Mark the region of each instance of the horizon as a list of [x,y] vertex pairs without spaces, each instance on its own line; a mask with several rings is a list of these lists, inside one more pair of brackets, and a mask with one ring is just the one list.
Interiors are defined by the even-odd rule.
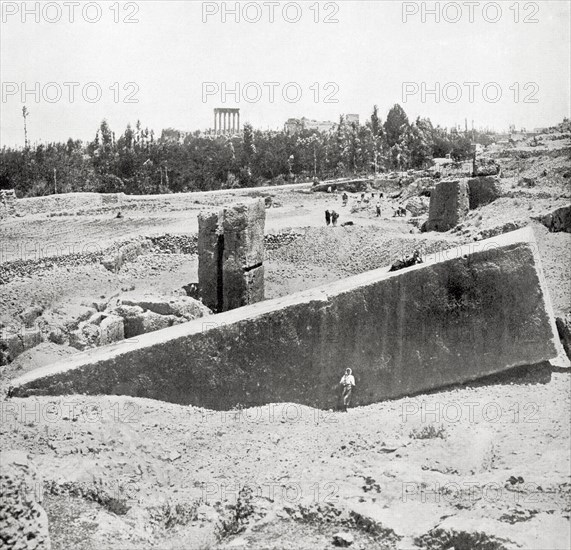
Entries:
[[[449,10],[432,16],[436,2],[375,2],[341,0],[336,2],[281,2],[275,9],[273,24],[266,12],[267,2],[239,2],[239,13],[232,15],[235,2],[187,2],[146,0],[137,2],[90,2],[71,15],[63,2],[47,2],[34,11],[34,2],[3,2],[0,44],[3,53],[0,74],[2,86],[0,145],[10,147],[24,146],[22,106],[31,112],[27,120],[29,142],[39,144],[72,140],[92,141],[103,118],[117,134],[138,120],[158,135],[168,127],[187,133],[211,129],[214,107],[240,107],[242,121],[259,130],[281,131],[288,117],[337,122],[340,114],[359,113],[361,125],[369,118],[376,103],[383,122],[389,109],[398,102],[413,122],[419,116],[445,128],[472,126],[503,133],[512,125],[529,130],[552,126],[571,116],[569,82],[570,1],[501,2],[502,14],[477,9],[472,13]],[[462,8],[461,2],[446,3]]]
[[[158,129],[146,127],[140,120],[142,130],[147,129],[154,132],[154,141],[160,139],[163,131],[172,130],[180,132],[182,136],[192,135],[198,132],[203,137],[210,137],[211,128],[183,130],[171,127]],[[41,139],[35,140],[28,135],[28,139],[30,147],[36,147],[40,145],[48,145],[54,143],[66,143],[70,138],[74,141],[80,141],[82,145],[86,145],[94,140],[96,134],[99,130],[101,122],[109,120],[104,118],[97,126],[91,138],[84,139],[71,136],[65,139],[56,141],[45,141]],[[474,131],[483,134],[501,135],[510,133],[510,129],[499,129],[478,127],[474,126]],[[518,128],[516,125],[515,134],[522,132],[531,133],[536,129],[547,129],[555,127],[565,120],[562,120],[549,124],[534,128]],[[268,128],[262,128],[253,126],[253,131],[270,132],[286,132],[282,124],[282,127]],[[462,127],[459,131],[464,132],[463,127],[460,123],[452,126],[443,126],[431,120],[434,128],[439,127],[448,131]],[[11,145],[0,144],[0,147],[16,150],[22,150],[25,148],[24,143]],[[109,124],[110,129],[117,139],[122,136],[127,127],[117,131]],[[370,121],[370,115],[365,119],[359,119],[359,125],[363,126]],[[319,120],[320,123],[327,123],[338,124],[338,118],[337,122],[333,120]],[[129,121],[127,124],[132,130],[136,127],[137,121],[133,122]],[[242,124],[238,134],[242,134],[244,124],[248,124],[248,120]],[[323,134],[328,132],[316,129],[309,129]],[[383,125],[387,117],[380,116]],[[22,126],[22,143],[24,140],[24,131]],[[411,125],[416,119],[409,118]],[[469,123],[468,128],[468,134],[472,131]],[[311,121],[317,120],[309,117],[304,117]],[[298,121],[303,117],[296,117]],[[216,137],[223,137],[222,133]]]

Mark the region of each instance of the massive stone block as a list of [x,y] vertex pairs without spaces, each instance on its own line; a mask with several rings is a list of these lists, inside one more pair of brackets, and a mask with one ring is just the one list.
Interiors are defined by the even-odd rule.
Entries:
[[291,401],[319,407],[335,407],[339,380],[346,367],[352,367],[356,378],[355,404],[365,404],[465,382],[522,365],[534,364],[555,358],[558,354],[556,329],[531,229],[524,229],[426,257],[424,263],[395,272],[379,269],[310,290],[248,306],[138,337],[136,342],[126,342],[77,355],[64,362],[31,372],[14,381],[13,395],[84,393],[118,393],[220,409],[240,404],[249,405]]
[[224,208],[219,214],[199,215],[199,238],[198,242],[200,294],[205,305],[218,312],[232,309],[256,302],[264,299],[264,275],[263,270],[265,214],[265,202],[260,199]]
[[469,205],[470,209],[474,209],[492,202],[501,196],[501,187],[499,178],[491,176],[470,178],[468,181],[469,193]]
[[447,231],[462,222],[466,216],[469,210],[469,204],[468,185],[465,180],[445,180],[435,186],[430,197],[429,216],[427,224],[427,230],[443,232]]

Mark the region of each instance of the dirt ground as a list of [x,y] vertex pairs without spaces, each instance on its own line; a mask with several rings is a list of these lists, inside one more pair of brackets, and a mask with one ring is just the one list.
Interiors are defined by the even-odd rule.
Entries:
[[[286,403],[219,412],[121,396],[75,396],[2,400],[0,436],[1,449],[29,451],[44,478],[43,493],[54,550],[251,548],[256,549],[333,549],[335,533],[354,539],[350,548],[492,550],[514,548],[551,550],[571,548],[570,372],[543,363],[468,385],[353,409],[346,414]],[[429,254],[472,240],[475,232],[512,222],[533,227],[556,315],[571,310],[571,233],[551,233],[534,218],[570,202],[569,179],[561,180],[564,169],[569,170],[569,139],[533,148],[533,157],[517,160],[498,150],[505,172],[503,197],[470,213],[462,231],[420,234],[407,218],[392,217],[399,200],[384,197],[382,217],[377,218],[372,205],[355,212],[341,206],[340,195],[312,194],[304,185],[249,194],[271,194],[275,206],[267,210],[266,234],[292,237],[266,249],[266,298],[274,298],[385,265],[417,249]],[[30,306],[39,304],[63,322],[77,313],[83,301],[132,293],[174,294],[197,279],[197,255],[150,249],[113,274],[96,261],[47,262],[49,256],[65,257],[72,252],[99,251],[124,240],[144,235],[191,235],[197,232],[197,212],[236,200],[248,192],[219,192],[211,194],[138,198],[111,208],[85,205],[79,210],[43,211],[40,199],[30,199],[23,217],[1,222],[2,250],[0,265],[17,260],[33,261],[32,274],[0,285],[1,322],[9,326]],[[26,352],[1,372],[5,379],[54,361],[76,351],[47,342]],[[324,209],[335,209],[354,226],[325,227]],[[517,185],[523,173],[539,179],[533,189]]]

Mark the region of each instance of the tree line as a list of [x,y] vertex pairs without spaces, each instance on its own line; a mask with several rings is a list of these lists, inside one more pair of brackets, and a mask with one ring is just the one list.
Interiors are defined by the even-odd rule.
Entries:
[[[376,107],[364,125],[346,122],[343,117],[331,132],[304,129],[295,133],[255,130],[248,123],[237,136],[217,136],[201,132],[185,133],[171,128],[164,130],[159,137],[138,122],[134,129],[129,125],[118,138],[104,119],[93,140],[86,143],[71,138],[65,143],[58,142],[31,146],[26,135],[25,148],[3,148],[0,152],[0,189],[14,188],[20,197],[84,191],[101,192],[124,192],[128,194],[147,194],[212,190],[224,188],[277,185],[289,182],[378,173],[391,170],[421,169],[430,165],[431,159],[448,155],[457,160],[468,159],[472,153],[474,141],[482,143],[490,138],[484,134],[462,132],[434,126],[428,118],[419,118],[411,123],[401,106],[397,104],[389,112],[383,123]],[[29,114],[26,110],[24,121]]]

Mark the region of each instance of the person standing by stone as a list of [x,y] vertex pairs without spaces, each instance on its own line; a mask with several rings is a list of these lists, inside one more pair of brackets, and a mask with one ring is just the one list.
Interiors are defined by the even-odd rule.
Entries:
[[350,406],[352,393],[353,389],[355,386],[355,379],[350,368],[347,368],[344,375],[341,379],[340,384],[343,389],[342,397],[343,401],[343,409],[346,413],[349,406]]
[[376,203],[376,213],[377,217],[380,217],[381,215],[381,204],[379,199]]
[[333,226],[335,226],[337,225],[337,221],[339,217],[339,214],[335,211],[333,210],[331,213],[331,218]]
[[326,210],[325,213],[325,217],[326,225],[329,226],[331,221],[331,214],[329,210]]

